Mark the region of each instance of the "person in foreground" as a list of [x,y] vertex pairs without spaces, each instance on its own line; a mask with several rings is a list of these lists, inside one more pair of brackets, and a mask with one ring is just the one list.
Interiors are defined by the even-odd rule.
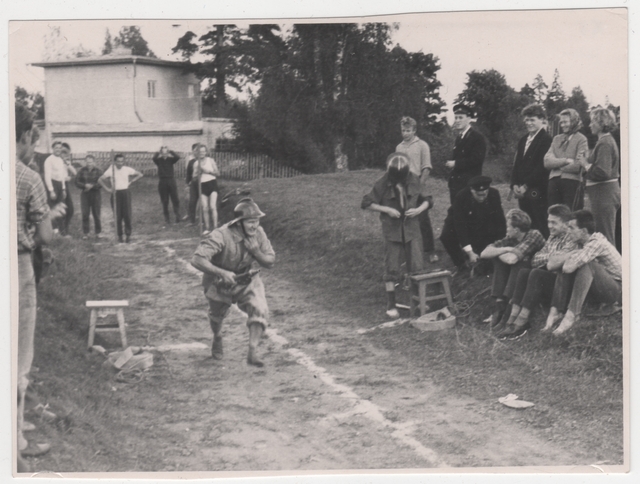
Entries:
[[552,333],[557,336],[564,333],[580,320],[582,309],[588,295],[591,301],[603,304],[598,315],[603,316],[613,314],[621,310],[622,296],[622,259],[617,250],[602,233],[596,232],[594,216],[589,210],[579,210],[571,215],[569,222],[569,231],[573,240],[583,247],[569,253],[562,265],[562,271],[555,283],[554,292],[558,294],[559,304],[551,308],[554,319],[559,319],[562,312],[566,311],[560,324]]
[[440,239],[443,245],[457,269],[458,273],[479,261],[480,255],[489,244],[504,237],[506,233],[506,222],[498,190],[490,187],[491,178],[484,176],[477,176],[468,181],[468,187],[458,193],[452,206],[449,208]]
[[31,160],[39,134],[37,129],[33,124],[33,116],[27,108],[16,102],[15,113],[16,143],[16,163],[15,167],[18,264],[19,298],[18,315],[17,394],[18,401],[17,410],[17,443],[18,447],[17,466],[18,472],[29,472],[29,467],[23,458],[40,456],[50,450],[50,445],[25,439],[24,432],[28,426],[24,420],[25,396],[29,381],[28,377],[34,356],[34,343],[37,308],[36,278],[33,265],[33,251],[38,247],[51,241],[53,234],[51,221],[64,216],[65,208],[64,204],[58,204],[50,209],[47,202],[47,192],[39,175],[26,166]]
[[[529,319],[531,310],[540,302],[555,304],[557,296],[553,292],[554,286],[558,272],[568,253],[578,248],[571,236],[568,229],[568,221],[572,213],[568,206],[561,204],[556,204],[548,208],[548,219],[547,223],[550,235],[542,248],[533,257],[531,261],[531,269],[523,268],[519,271],[511,300],[511,311],[505,311],[503,318],[498,322],[492,321],[492,329],[499,338],[510,339],[517,339],[524,335],[530,327]],[[550,326],[556,323],[553,314],[550,314]]]
[[402,280],[401,262],[404,257],[409,272],[413,274],[421,272],[424,266],[423,251],[419,215],[431,206],[431,198],[426,193],[425,187],[420,183],[420,179],[410,171],[408,158],[404,153],[391,153],[387,159],[387,172],[376,181],[371,191],[363,197],[360,208],[379,212],[385,246],[385,262],[384,279],[387,298],[387,316],[394,319],[399,317],[395,297],[395,285]]
[[221,330],[223,321],[231,305],[235,304],[248,315],[247,324],[249,331],[249,348],[247,362],[252,365],[262,367],[263,363],[256,354],[258,344],[267,326],[268,310],[264,286],[258,273],[257,266],[272,268],[275,262],[275,253],[260,223],[260,219],[265,215],[251,198],[243,198],[235,207],[233,220],[208,234],[200,243],[191,260],[192,266],[203,272],[202,282],[209,305],[209,321],[213,334],[212,357],[217,360],[222,359],[223,351]]
[[523,268],[529,268],[531,263],[531,257],[545,245],[545,239],[539,231],[531,228],[532,221],[527,213],[518,209],[513,209],[508,212],[506,217],[507,221],[506,237],[491,244],[484,249],[480,255],[481,259],[489,259],[493,262],[492,295],[495,301],[496,308],[491,318],[492,324],[496,324],[502,317],[507,306],[507,302],[513,294],[519,271]]

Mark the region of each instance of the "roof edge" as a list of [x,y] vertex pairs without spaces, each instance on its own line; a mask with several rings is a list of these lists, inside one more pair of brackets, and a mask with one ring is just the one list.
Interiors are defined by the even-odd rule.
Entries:
[[91,65],[122,64],[131,64],[135,62],[139,64],[156,65],[175,67],[185,67],[190,64],[188,62],[167,60],[154,58],[143,56],[127,55],[129,56],[112,56],[94,57],[67,59],[62,60],[50,61],[31,63],[32,66],[47,68],[48,67],[69,67]]

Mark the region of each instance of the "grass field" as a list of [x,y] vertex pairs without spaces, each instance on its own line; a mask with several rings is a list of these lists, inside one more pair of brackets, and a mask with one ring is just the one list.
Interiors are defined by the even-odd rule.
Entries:
[[[539,309],[534,316],[535,329],[520,341],[499,342],[479,323],[493,310],[486,291],[491,279],[484,277],[454,283],[455,302],[465,311],[454,330],[422,333],[407,325],[366,334],[376,345],[396,353],[415,373],[416,382],[428,379],[455,394],[470,396],[480,401],[492,401],[511,392],[537,405],[518,415],[520,423],[547,435],[549,440],[568,446],[578,442],[591,449],[600,463],[621,464],[623,457],[623,430],[622,325],[620,316],[599,320],[587,319],[565,337],[557,338],[537,332],[545,316]],[[353,317],[354,327],[372,327],[384,321],[385,296],[382,281],[383,254],[381,230],[377,214],[360,209],[360,200],[382,172],[369,170],[349,173],[251,181],[252,195],[267,215],[262,222],[277,252],[277,275],[301,287],[317,302]],[[118,398],[107,383],[109,376],[97,362],[86,357],[87,314],[83,302],[109,293],[111,299],[126,298],[137,291],[134,283],[126,279],[134,268],[116,259],[106,259],[99,246],[80,240],[79,214],[73,220],[72,239],[56,239],[53,245],[57,262],[50,275],[40,286],[34,388],[41,399],[73,415],[73,425],[61,424],[48,430],[48,438],[89,464],[118,459],[121,451],[109,428],[125,428],[128,423],[114,421]],[[134,242],[137,235],[156,240],[197,236],[196,228],[178,224],[162,229],[162,217],[155,179],[143,179],[134,187]],[[448,192],[444,181],[430,181],[435,204],[430,216],[438,237],[448,206]],[[95,438],[110,452],[95,454]],[[443,267],[452,265],[437,242]],[[74,445],[66,443],[65,433],[74,431]],[[223,183],[223,190],[238,187],[240,183]],[[504,203],[507,187],[500,186]],[[103,210],[110,209],[103,199]]]

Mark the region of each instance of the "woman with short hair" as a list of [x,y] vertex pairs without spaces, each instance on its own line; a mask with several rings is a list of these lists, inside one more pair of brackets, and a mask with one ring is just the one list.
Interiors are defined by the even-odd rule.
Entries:
[[588,156],[584,155],[578,157],[577,161],[584,169],[586,173],[586,192],[589,198],[591,209],[595,219],[596,231],[602,233],[612,245],[615,245],[615,231],[616,213],[620,206],[621,192],[618,180],[620,176],[620,156],[617,144],[611,134],[616,127],[616,117],[610,110],[603,108],[596,108],[591,113],[590,129],[593,134],[598,136],[598,140],[593,150]]

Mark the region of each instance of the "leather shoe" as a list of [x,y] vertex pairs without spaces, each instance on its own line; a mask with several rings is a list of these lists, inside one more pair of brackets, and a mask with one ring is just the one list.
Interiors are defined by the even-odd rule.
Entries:
[[512,340],[516,340],[520,338],[525,335],[528,331],[530,325],[528,322],[523,325],[517,326],[518,325],[513,325],[499,335],[500,339]]

